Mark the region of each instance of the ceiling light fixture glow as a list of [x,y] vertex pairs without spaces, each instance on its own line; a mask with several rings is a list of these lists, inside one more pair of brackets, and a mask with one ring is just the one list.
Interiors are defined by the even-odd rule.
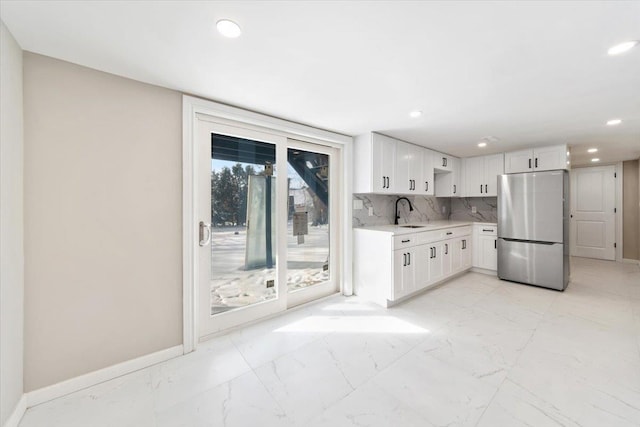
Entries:
[[591,161],[594,162],[598,162],[601,160],[598,158],[592,158]]
[[587,150],[589,154],[590,153],[595,153],[599,150],[596,148],[591,148]]
[[607,125],[612,126],[620,124],[623,121],[620,119],[612,119],[606,122]]
[[616,55],[621,54],[628,51],[634,47],[640,42],[636,40],[632,40],[630,41],[624,42],[614,46],[609,49],[608,50],[608,54],[611,55]]
[[487,143],[485,142],[481,142],[477,144],[479,146],[477,147],[483,148],[487,146]]
[[409,114],[411,118],[417,118],[421,116],[422,115],[422,111],[416,110],[415,111],[411,111]]
[[219,33],[226,37],[231,38],[236,38],[240,36],[242,31],[241,32],[240,26],[236,23],[227,19],[223,19],[216,22],[216,27]]

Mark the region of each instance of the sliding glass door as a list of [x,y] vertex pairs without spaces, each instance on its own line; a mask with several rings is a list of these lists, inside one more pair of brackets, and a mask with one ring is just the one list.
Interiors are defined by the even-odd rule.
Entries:
[[336,184],[331,176],[337,149],[292,140],[263,131],[210,122],[201,122],[199,133],[198,207],[199,225],[197,240],[199,267],[199,333],[201,337],[284,310],[288,308],[338,291],[338,267],[332,255],[337,247],[337,236],[330,232],[337,218],[332,196]]

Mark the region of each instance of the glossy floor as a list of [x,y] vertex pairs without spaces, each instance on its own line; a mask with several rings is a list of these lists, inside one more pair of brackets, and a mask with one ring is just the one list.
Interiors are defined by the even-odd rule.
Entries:
[[445,426],[640,426],[640,270],[639,266],[575,258],[571,285],[564,293],[500,281],[493,277],[472,272],[387,311],[354,298],[336,297],[203,343],[196,352],[27,410],[21,427],[182,426]]

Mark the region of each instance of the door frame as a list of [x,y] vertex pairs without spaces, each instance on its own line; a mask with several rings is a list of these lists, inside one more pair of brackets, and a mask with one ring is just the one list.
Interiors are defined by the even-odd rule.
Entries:
[[[616,244],[615,253],[615,262],[623,262],[622,250],[623,246],[622,217],[623,202],[622,198],[623,194],[623,165],[621,161],[616,163],[611,163],[599,164],[596,166],[591,165],[587,166],[575,166],[570,169],[570,174],[575,170],[595,167],[608,166],[615,166],[615,206],[616,210],[615,217],[615,240]],[[571,187],[573,185],[573,176],[570,176]],[[570,249],[571,256],[573,256],[573,245]],[[570,188],[571,193],[574,189]],[[570,228],[572,228],[572,224],[570,224]]]
[[185,354],[194,351],[198,344],[198,276],[196,270],[198,266],[197,246],[198,242],[197,183],[197,135],[195,131],[199,120],[209,121],[273,133],[289,138],[322,145],[329,145],[338,149],[340,161],[338,176],[340,183],[336,197],[340,202],[340,225],[337,231],[341,237],[339,252],[339,285],[342,295],[352,295],[353,290],[351,261],[352,257],[352,235],[351,231],[352,213],[352,160],[353,141],[352,137],[246,110],[186,95],[183,95],[183,126],[182,157],[183,179],[183,306],[183,350]]

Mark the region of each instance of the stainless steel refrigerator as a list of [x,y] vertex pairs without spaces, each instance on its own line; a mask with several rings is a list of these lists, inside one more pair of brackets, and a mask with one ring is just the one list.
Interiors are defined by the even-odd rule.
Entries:
[[560,290],[565,290],[569,280],[569,183],[568,172],[563,170],[500,175],[498,179],[498,239],[497,243],[498,257],[498,277],[501,279]]

